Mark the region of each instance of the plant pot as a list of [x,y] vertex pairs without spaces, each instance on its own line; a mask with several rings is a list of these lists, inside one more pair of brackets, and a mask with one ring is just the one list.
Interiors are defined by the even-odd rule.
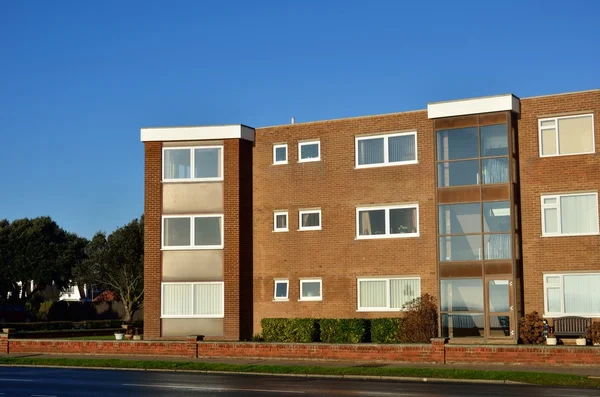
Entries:
[[600,342],[596,342],[592,344],[595,346],[600,346]]
[[549,345],[557,345],[557,338],[553,337],[548,337],[546,340],[546,344]]
[[115,333],[114,336],[115,334],[115,339],[118,340],[122,340],[124,336],[124,334],[122,333]]
[[134,335],[133,338],[133,340],[142,340],[142,336],[140,335]]
[[584,338],[577,338],[576,340],[576,344],[579,346],[585,346],[587,344],[587,340]]

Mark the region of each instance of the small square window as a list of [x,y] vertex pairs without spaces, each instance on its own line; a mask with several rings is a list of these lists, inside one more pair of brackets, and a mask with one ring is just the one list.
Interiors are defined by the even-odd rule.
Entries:
[[321,210],[320,209],[316,210],[303,210],[299,211],[299,231],[310,230],[321,230]]
[[299,153],[298,158],[298,162],[311,162],[320,161],[320,141],[309,141],[305,142],[299,142],[298,147],[298,151]]
[[273,164],[275,165],[286,164],[288,163],[287,144],[278,144],[273,146]]
[[277,232],[287,232],[288,230],[288,212],[286,211],[278,211],[274,212],[274,231]]
[[274,300],[279,301],[288,301],[289,287],[289,282],[286,278],[286,280],[275,280],[274,295]]
[[322,279],[307,279],[305,280],[300,280],[300,301],[322,301]]

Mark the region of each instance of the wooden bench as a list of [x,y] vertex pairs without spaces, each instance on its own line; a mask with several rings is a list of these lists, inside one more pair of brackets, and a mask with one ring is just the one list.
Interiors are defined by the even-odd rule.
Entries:
[[592,324],[592,319],[581,317],[572,316],[568,317],[564,317],[558,318],[553,319],[553,328],[555,336],[561,336],[578,337],[582,335],[586,335],[586,331]]

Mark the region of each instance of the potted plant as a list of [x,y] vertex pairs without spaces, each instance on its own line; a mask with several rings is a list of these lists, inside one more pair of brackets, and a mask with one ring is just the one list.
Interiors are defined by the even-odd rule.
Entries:
[[122,340],[124,336],[124,333],[121,331],[117,331],[113,334],[115,335],[115,339],[118,340]]
[[588,339],[592,342],[594,346],[599,346],[600,344],[600,322],[594,322],[587,330],[587,339]]
[[549,345],[557,345],[557,339],[554,334],[553,332],[549,332],[547,337],[546,340],[546,344]]
[[587,340],[585,336],[584,335],[580,335],[576,340],[576,344],[579,346],[585,346],[587,344]]
[[133,339],[134,333],[132,328],[127,328],[125,334],[125,339],[129,340]]

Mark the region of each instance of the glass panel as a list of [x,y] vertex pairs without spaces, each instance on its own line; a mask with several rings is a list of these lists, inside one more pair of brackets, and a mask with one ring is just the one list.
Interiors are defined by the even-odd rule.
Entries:
[[462,161],[442,163],[438,163],[438,187],[458,186],[467,185],[474,185],[479,184],[479,160],[470,160],[468,161]]
[[440,261],[476,261],[482,259],[482,235],[472,235],[470,236],[451,236],[439,237],[440,257]]
[[316,212],[314,213],[303,213],[301,217],[302,221],[302,227],[319,227],[320,225],[320,214]]
[[442,337],[484,337],[484,314],[442,314],[441,318],[442,324]]
[[483,184],[507,183],[509,176],[509,171],[508,158],[494,158],[492,159],[486,159],[482,160],[482,168]]
[[276,228],[279,229],[286,229],[287,227],[287,214],[279,214],[277,215],[276,216]]
[[563,279],[564,287],[564,310],[565,314],[600,314],[600,274],[586,274],[574,275],[564,275]]
[[388,138],[388,150],[389,162],[395,162],[412,161],[416,160],[416,156],[415,135],[406,135],[404,136],[400,136],[392,137]]
[[588,233],[598,233],[598,211],[596,195],[592,194],[584,194],[586,195],[564,196],[560,197],[561,221],[561,234]]
[[494,234],[492,235],[484,235],[484,243],[485,259],[487,260],[512,259],[511,242],[511,234]]
[[362,139],[357,141],[358,147],[358,164],[361,165],[376,164],[380,164],[384,162],[384,138],[376,138],[372,139]]
[[511,232],[510,207],[510,203],[506,200],[501,202],[483,202],[484,226],[484,232]]
[[509,280],[490,280],[488,284],[489,310],[491,312],[506,312],[510,311],[509,284]]
[[490,337],[510,337],[510,316],[490,316]]
[[481,157],[499,156],[508,155],[508,131],[506,123],[497,125],[484,126],[480,127],[481,137]]
[[483,279],[445,279],[440,281],[441,285],[441,311],[456,312],[462,311],[483,312],[484,301],[483,294]]
[[287,161],[287,147],[277,147],[275,150],[275,161],[278,162],[282,162]]
[[552,285],[560,285],[560,276],[547,276],[546,279],[546,283]]
[[194,285],[194,315],[211,316],[218,316],[223,314],[223,296],[222,292],[223,284],[198,284]]
[[560,293],[560,288],[547,288],[547,311],[550,313],[559,313],[561,312],[560,301],[561,300]]
[[190,246],[191,225],[190,218],[164,218],[164,246]]
[[541,124],[542,127],[551,127],[555,126],[555,120],[545,120],[547,121],[542,121]]
[[321,296],[321,283],[316,281],[312,282],[302,282],[301,284],[302,288],[302,297],[305,298],[317,298]]
[[479,156],[478,147],[478,127],[470,127],[468,128],[445,130],[441,130],[437,131],[437,160],[451,160],[471,158],[475,158]]
[[314,159],[319,157],[319,145],[318,143],[315,143],[311,144],[307,144],[301,145],[301,159]]
[[481,233],[481,220],[480,203],[471,203],[469,204],[464,204],[442,205],[439,206],[439,234],[458,234]]
[[195,238],[194,242],[195,246],[216,246],[221,245],[221,217],[198,217],[194,219],[195,225]]
[[389,219],[390,223],[390,234],[394,234],[417,233],[417,212],[416,208],[400,208],[398,209],[390,209]]
[[375,281],[360,281],[360,308],[387,308],[386,295],[386,286],[387,282],[384,280],[379,280]]
[[359,211],[359,235],[380,235],[385,234],[385,210],[373,210]]
[[420,296],[420,279],[391,279],[390,282],[390,304],[391,308],[395,308],[399,309],[403,308],[405,304],[411,301]]
[[587,153],[594,151],[593,142],[593,134],[592,115],[588,116],[558,119],[559,149],[560,154]]
[[543,210],[544,212],[545,229],[544,232],[547,233],[558,233],[558,212],[557,208],[546,208]]
[[195,178],[221,178],[221,158],[221,148],[198,148],[194,150],[195,158],[194,157],[195,165],[194,164],[195,171]]
[[542,155],[553,155],[557,154],[556,137],[556,129],[548,129],[546,130],[542,130],[541,134],[542,144]]
[[286,282],[278,282],[274,285],[276,285],[275,297],[278,298],[287,298],[287,289],[288,283]]
[[170,149],[164,151],[164,179],[183,179],[191,177],[191,160],[190,155],[191,151],[188,149]]
[[555,204],[557,203],[557,199],[555,198],[544,198],[543,203],[546,204]]
[[180,315],[180,316],[192,314],[191,289],[193,287],[189,284],[163,284],[163,295],[162,299],[163,309],[163,315]]

